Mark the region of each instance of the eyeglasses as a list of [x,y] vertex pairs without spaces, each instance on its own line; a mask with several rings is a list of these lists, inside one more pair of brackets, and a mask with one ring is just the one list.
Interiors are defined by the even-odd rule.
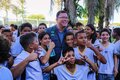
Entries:
[[63,19],[68,19],[68,17],[57,17]]

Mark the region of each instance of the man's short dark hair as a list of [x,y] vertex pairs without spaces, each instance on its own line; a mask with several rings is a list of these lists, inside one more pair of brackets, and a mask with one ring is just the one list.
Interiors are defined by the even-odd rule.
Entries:
[[67,12],[63,10],[61,10],[57,12],[56,17],[57,19],[58,17],[61,13],[66,13],[67,15]]
[[28,32],[30,33],[27,33],[21,36],[20,39],[20,43],[25,50],[27,49],[28,45],[32,43],[35,39],[36,37],[37,39],[37,37],[36,33],[32,32]]

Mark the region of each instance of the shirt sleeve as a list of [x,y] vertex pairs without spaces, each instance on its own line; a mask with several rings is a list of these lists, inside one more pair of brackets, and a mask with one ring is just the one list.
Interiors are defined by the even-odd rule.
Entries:
[[14,62],[13,67],[17,65],[23,61],[25,59],[19,58],[15,58]]

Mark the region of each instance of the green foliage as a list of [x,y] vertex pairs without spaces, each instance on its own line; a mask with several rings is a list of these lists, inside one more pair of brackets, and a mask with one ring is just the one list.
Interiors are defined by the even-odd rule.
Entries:
[[44,20],[45,18],[45,16],[41,14],[33,14],[27,17],[27,18],[31,19]]

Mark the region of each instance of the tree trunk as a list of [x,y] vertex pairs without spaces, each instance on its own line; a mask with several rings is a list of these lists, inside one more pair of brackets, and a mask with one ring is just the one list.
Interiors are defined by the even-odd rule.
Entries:
[[99,20],[98,24],[99,30],[102,30],[103,29],[104,17],[105,12],[104,14],[105,8],[105,0],[99,0]]
[[77,21],[77,15],[76,11],[75,0],[64,0],[64,5],[65,9],[68,13],[70,20],[71,24],[73,24],[74,25]]
[[88,24],[93,24],[94,26],[95,16],[95,11],[97,7],[98,3],[98,1],[96,0],[88,0],[88,5],[87,3],[88,8],[87,6],[88,12]]
[[6,12],[5,20],[5,24],[8,24],[8,10],[6,8],[5,12]]

